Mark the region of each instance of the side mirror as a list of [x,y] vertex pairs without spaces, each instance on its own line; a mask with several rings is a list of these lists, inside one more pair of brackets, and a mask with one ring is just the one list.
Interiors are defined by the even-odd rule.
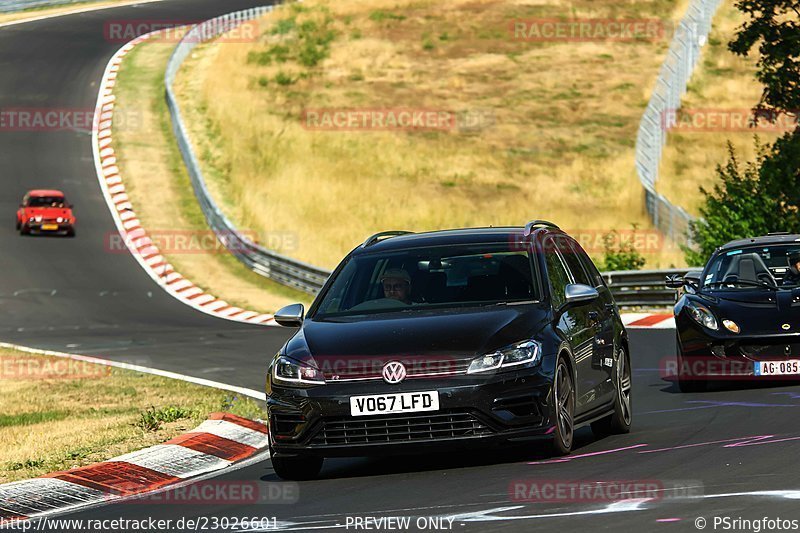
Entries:
[[304,318],[304,305],[299,303],[291,304],[282,308],[275,313],[274,318],[279,325],[287,327],[299,327],[302,325]]
[[594,288],[584,284],[568,284],[565,289],[565,302],[562,306],[562,310],[587,304],[599,298],[599,292]]
[[678,289],[682,288],[684,285],[684,280],[683,276],[677,274],[673,275],[666,276],[665,284],[667,288]]

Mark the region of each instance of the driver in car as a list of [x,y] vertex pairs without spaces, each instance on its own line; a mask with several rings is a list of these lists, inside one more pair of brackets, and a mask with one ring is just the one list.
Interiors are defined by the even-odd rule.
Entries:
[[800,250],[789,253],[788,257],[789,263],[789,268],[781,284],[783,286],[795,286],[800,285]]
[[409,305],[411,304],[411,280],[410,276],[406,270],[394,268],[396,269],[387,269],[381,277],[385,298],[397,300]]

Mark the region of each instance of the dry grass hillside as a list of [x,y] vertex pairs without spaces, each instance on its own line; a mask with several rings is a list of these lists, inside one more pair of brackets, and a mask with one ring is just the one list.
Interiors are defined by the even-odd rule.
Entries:
[[[259,232],[264,242],[281,252],[330,268],[369,233],[389,229],[423,230],[463,226],[520,224],[532,218],[549,218],[569,230],[596,232],[648,225],[633,162],[636,129],[668,45],[669,34],[653,39],[578,41],[562,39],[534,42],[513,39],[509,24],[519,19],[660,19],[666,27],[681,17],[687,3],[670,0],[629,1],[497,0],[378,0],[334,2],[311,0],[293,8],[280,9],[260,22],[257,42],[220,42],[198,48],[178,78],[177,89],[212,189],[226,212],[239,226]],[[432,131],[353,131],[309,129],[301,122],[305,110],[333,109],[421,109],[454,111],[470,124],[482,117],[482,127]],[[647,254],[651,267],[681,262],[680,253],[661,252]]]
[[727,46],[746,18],[727,1],[717,13],[707,45],[703,50],[701,60],[692,78],[678,116],[680,127],[670,132],[661,165],[658,189],[673,202],[696,215],[703,198],[698,192],[700,184],[710,190],[716,179],[715,167],[724,163],[728,160],[727,142],[731,141],[741,161],[755,159],[754,135],[758,135],[762,143],[771,143],[781,134],[764,127],[750,129],[747,124],[751,108],[759,101],[762,87],[755,77],[757,56],[742,58],[728,51]]

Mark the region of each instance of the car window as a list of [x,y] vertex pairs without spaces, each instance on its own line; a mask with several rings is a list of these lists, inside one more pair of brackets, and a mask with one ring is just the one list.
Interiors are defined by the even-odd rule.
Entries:
[[568,239],[562,236],[557,236],[555,240],[557,247],[567,266],[575,282],[586,285],[592,286],[596,285],[590,279],[579,258],[577,252]]
[[539,299],[538,284],[533,272],[530,254],[507,243],[489,243],[439,246],[355,254],[335,277],[312,314],[320,318],[353,314],[370,314],[375,312],[406,311],[535,301]]
[[543,248],[547,270],[547,276],[550,284],[551,296],[553,307],[558,308],[565,302],[565,290],[567,285],[571,283],[570,278],[553,238],[545,239]]
[[587,273],[591,282],[587,284],[596,288],[606,286],[605,281],[603,277],[595,265],[577,241],[570,240],[570,244],[574,250],[577,257]]
[[61,208],[65,207],[65,203],[66,201],[64,197],[54,196],[35,196],[29,198],[27,205],[29,207],[52,207]]

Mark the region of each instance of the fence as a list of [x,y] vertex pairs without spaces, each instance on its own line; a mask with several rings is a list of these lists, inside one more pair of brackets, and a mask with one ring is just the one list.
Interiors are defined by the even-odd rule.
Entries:
[[96,2],[101,0],[4,0],[0,5],[0,13],[10,13],[29,9],[70,4],[81,2]]
[[691,246],[690,224],[692,217],[683,209],[670,203],[664,196],[656,192],[655,185],[659,176],[659,168],[668,129],[675,125],[675,111],[680,108],[681,98],[686,92],[687,85],[709,33],[713,16],[722,0],[692,0],[686,14],[677,27],[665,61],[662,65],[655,87],[639,126],[636,145],[636,169],[645,192],[646,207],[654,226],[675,242]]
[[195,47],[235,28],[245,22],[261,16],[272,10],[273,6],[266,6],[224,15],[196,26],[189,31],[175,49],[168,64],[165,77],[167,103],[172,120],[173,129],[196,196],[209,226],[236,257],[254,271],[279,283],[313,294],[319,290],[330,273],[325,270],[278,254],[262,247],[243,236],[217,206],[208,190],[173,91],[172,85],[181,65]]
[[[173,128],[197,198],[208,223],[232,253],[254,271],[276,281],[312,294],[319,291],[330,272],[275,253],[257,245],[243,236],[221,211],[212,198],[208,190],[198,161],[195,155],[172,88],[176,75],[183,62],[197,45],[210,40],[242,23],[265,14],[271,10],[271,5],[230,14],[208,21],[193,28],[177,46],[169,62],[165,76],[167,105],[171,113]],[[675,291],[664,287],[665,276],[671,274],[685,274],[688,270],[665,270],[661,271],[640,271],[608,272],[603,275],[621,307],[656,307],[672,305],[675,299]],[[681,220],[689,220],[687,215],[682,219],[670,213],[679,209],[670,207],[666,212],[672,216],[668,228],[672,231],[678,231]],[[663,210],[664,203],[654,210],[659,220],[664,221],[668,218]],[[670,105],[679,100],[679,94],[675,100],[665,100],[664,105]],[[652,100],[647,112],[652,112],[654,105]],[[659,151],[663,138],[657,138]],[[686,65],[687,75],[691,69]]]

